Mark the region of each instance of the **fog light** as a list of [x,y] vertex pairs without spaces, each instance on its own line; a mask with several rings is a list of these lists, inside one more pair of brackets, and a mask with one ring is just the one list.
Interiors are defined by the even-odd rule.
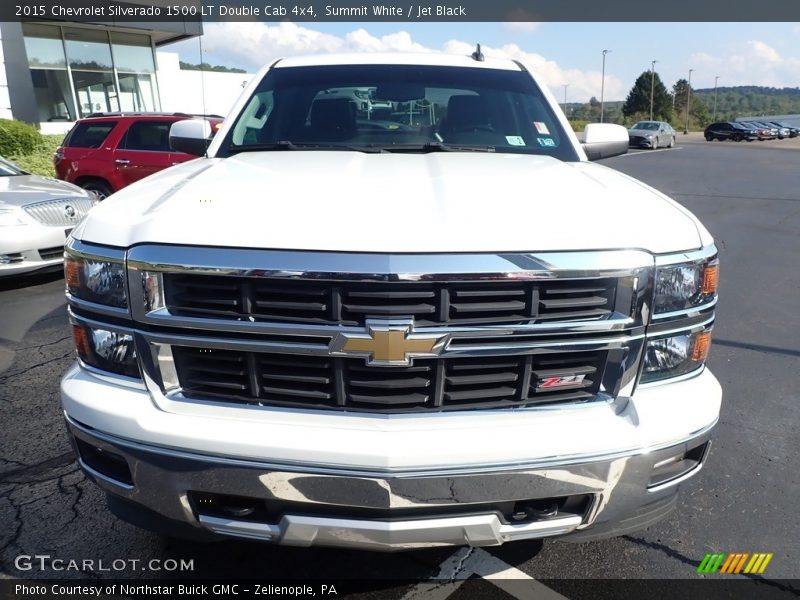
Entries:
[[79,358],[87,365],[106,371],[136,378],[140,377],[133,338],[130,334],[79,325],[73,325],[73,338]]
[[644,368],[639,382],[645,383],[680,376],[691,372],[701,367],[708,357],[711,341],[711,330],[705,330],[694,333],[687,332],[679,335],[648,340],[646,351]]

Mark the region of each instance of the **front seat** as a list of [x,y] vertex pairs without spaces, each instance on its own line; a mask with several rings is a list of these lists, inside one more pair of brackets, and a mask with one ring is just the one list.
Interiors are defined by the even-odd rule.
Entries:
[[341,140],[350,138],[356,133],[356,104],[350,100],[345,98],[315,100],[312,105],[309,118],[310,129],[313,141]]
[[442,121],[439,131],[446,141],[459,141],[453,138],[463,137],[466,142],[471,136],[462,134],[473,134],[479,132],[495,132],[490,122],[488,105],[480,95],[454,95],[449,98],[446,116]]

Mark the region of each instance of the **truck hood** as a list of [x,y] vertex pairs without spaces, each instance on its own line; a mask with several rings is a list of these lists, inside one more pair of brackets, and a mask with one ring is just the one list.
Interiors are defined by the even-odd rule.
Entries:
[[340,151],[275,151],[241,154],[228,158],[198,159],[164,171],[118,192],[97,206],[74,234],[85,241],[118,246],[153,243],[280,249],[371,252],[499,252],[637,248],[659,253],[700,248],[707,233],[690,213],[655,190],[627,176],[600,165],[581,162],[567,163],[545,156],[475,153],[381,154]]

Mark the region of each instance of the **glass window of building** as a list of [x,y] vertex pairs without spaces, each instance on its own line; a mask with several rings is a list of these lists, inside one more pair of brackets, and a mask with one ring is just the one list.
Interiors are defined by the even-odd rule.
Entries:
[[97,112],[111,112],[120,110],[119,100],[114,77],[111,51],[107,30],[75,29],[64,28],[64,36],[67,56],[71,70],[73,82],[78,104],[78,110],[81,117]]
[[145,35],[111,32],[114,62],[117,70],[120,90],[119,99],[121,110],[126,111],[153,111],[157,109],[157,93],[155,87],[155,66],[150,37]]
[[134,111],[146,112],[160,110],[156,78],[156,71],[152,41],[150,35],[112,31],[102,28],[65,27],[34,23],[24,23],[23,28],[26,51],[38,108],[40,121],[71,121],[99,112]]
[[64,47],[59,27],[35,24],[24,24],[23,29],[25,46],[39,115],[40,122],[59,121],[71,121],[77,118],[74,101],[67,74]]

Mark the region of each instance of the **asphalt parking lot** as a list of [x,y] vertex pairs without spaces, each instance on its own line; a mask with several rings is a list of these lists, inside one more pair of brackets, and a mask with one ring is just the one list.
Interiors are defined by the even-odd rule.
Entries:
[[[721,259],[721,289],[710,366],[725,390],[722,414],[708,464],[701,474],[684,485],[679,508],[669,519],[647,530],[611,540],[582,544],[554,541],[526,542],[472,552],[455,549],[389,554],[374,554],[339,550],[283,548],[236,542],[208,545],[169,541],[116,520],[107,512],[101,492],[84,478],[73,462],[59,407],[58,380],[74,358],[59,274],[0,282],[0,577],[41,577],[98,578],[110,573],[20,571],[14,566],[17,555],[49,554],[63,559],[175,558],[194,559],[194,576],[213,577],[307,578],[452,579],[460,567],[485,578],[508,568],[506,575],[542,579],[579,578],[690,578],[706,552],[771,552],[775,554],[764,577],[782,590],[786,579],[800,579],[800,473],[797,468],[800,445],[800,383],[797,377],[800,354],[800,270],[800,144],[784,145],[710,143],[679,137],[676,149],[633,152],[604,162],[665,192],[693,211],[715,236]],[[407,586],[378,586],[374,597],[401,598],[414,592]],[[115,576],[160,577],[166,573],[122,571]],[[620,226],[627,226],[626,215],[619,215]]]

